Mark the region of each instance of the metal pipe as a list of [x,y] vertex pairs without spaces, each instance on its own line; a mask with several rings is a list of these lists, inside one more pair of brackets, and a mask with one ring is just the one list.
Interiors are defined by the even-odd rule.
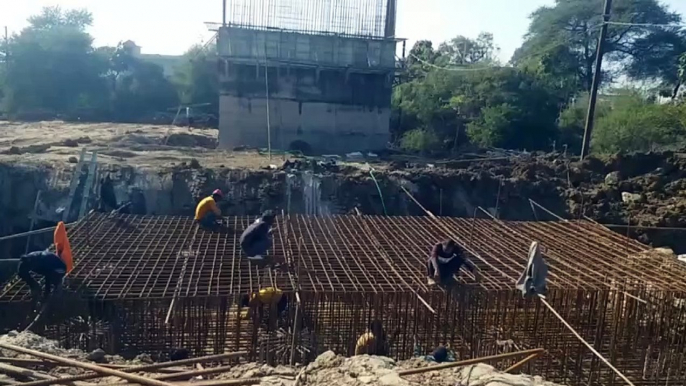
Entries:
[[[227,353],[175,361],[171,361],[147,365],[123,368],[119,372],[124,373],[147,372],[172,367],[196,364],[197,363],[202,363],[218,361],[231,358],[235,358],[248,355],[248,351],[241,351],[237,352]],[[83,374],[81,375],[73,376],[60,379],[60,383],[65,382],[94,379],[103,377],[101,374]],[[22,386],[47,386],[54,383],[43,381],[35,381],[22,384]],[[63,364],[65,362],[58,362]]]
[[[21,347],[4,343],[0,343],[0,347],[9,350],[65,364],[65,365],[70,366],[77,367],[93,371],[102,374],[99,376],[114,376],[144,385],[153,386],[173,386],[172,384],[148,378],[134,374],[125,373],[125,372],[112,369],[106,368],[89,363],[80,362],[74,360]],[[48,385],[64,383],[64,381],[60,379],[54,379],[45,381]]]
[[505,373],[509,373],[513,372],[517,370],[530,361],[536,358],[541,354],[539,353],[534,353],[518,362],[504,370]]
[[[44,228],[36,230],[0,237],[0,241],[4,241],[16,238],[30,236],[44,233],[53,232],[57,226],[51,226],[53,227]],[[70,227],[78,224],[80,221],[76,221],[65,225],[66,227]]]
[[436,371],[451,368],[492,361],[507,359],[518,356],[535,354],[539,355],[546,350],[542,348],[536,348],[538,349],[533,349],[509,353],[505,353],[496,355],[476,358],[432,366],[399,371],[398,373],[400,376],[404,376],[423,373],[432,371]]

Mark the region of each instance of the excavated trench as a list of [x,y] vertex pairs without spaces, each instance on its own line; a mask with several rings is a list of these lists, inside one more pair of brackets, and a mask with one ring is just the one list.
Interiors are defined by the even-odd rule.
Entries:
[[[86,207],[97,207],[97,181],[107,175],[111,177],[118,203],[131,202],[130,213],[157,215],[192,215],[196,202],[216,188],[223,190],[227,199],[221,204],[223,213],[230,215],[257,215],[268,208],[280,212],[320,215],[356,213],[371,215],[425,215],[424,211],[404,193],[403,186],[428,210],[437,215],[463,217],[488,217],[478,207],[507,220],[555,220],[553,216],[531,204],[530,199],[564,218],[578,218],[583,214],[602,223],[679,227],[686,222],[681,209],[686,209],[686,178],[686,168],[670,154],[642,155],[602,161],[593,158],[582,163],[564,160],[559,155],[531,156],[492,161],[445,164],[440,167],[411,165],[386,165],[371,172],[363,167],[332,166],[306,161],[288,162],[275,170],[252,170],[221,168],[211,169],[180,166],[159,170],[141,169],[129,166],[100,165],[94,191]],[[36,210],[34,229],[51,225],[63,218],[63,211],[69,206],[70,182],[75,166],[41,167],[0,163],[0,236],[29,231],[37,193],[42,192]],[[686,253],[686,242],[678,231],[668,232],[634,228],[628,234],[655,246],[670,246],[678,253]],[[3,257],[16,256],[27,249],[26,238],[0,241],[0,253]],[[45,248],[50,242],[50,234],[30,238],[28,249]],[[83,180],[68,217],[75,218],[81,205]],[[642,198],[638,202],[624,203],[621,196],[625,190]],[[605,175],[615,172],[620,175],[619,180],[608,184]],[[616,228],[626,235],[627,228]]]
[[[411,200],[401,187],[408,189],[421,204],[435,215],[471,217],[479,205],[493,213],[497,210],[502,218],[528,220],[534,218],[527,198],[533,191],[530,186],[522,192],[514,193],[497,178],[482,178],[459,174],[430,174],[420,170],[409,172],[374,171],[374,179],[368,171],[352,168],[325,168],[316,166],[305,168],[301,166],[285,170],[247,170],[178,168],[158,171],[141,170],[131,167],[101,166],[97,179],[110,175],[118,203],[131,202],[130,213],[157,215],[193,215],[195,204],[217,187],[225,193],[226,200],[220,204],[223,212],[229,215],[256,215],[267,209],[288,213],[323,215],[354,213],[356,208],[361,214],[378,215],[424,215],[423,210]],[[0,165],[0,218],[0,236],[29,231],[37,193],[42,192],[36,210],[34,229],[51,225],[63,218],[63,212],[69,205],[71,170],[14,165]],[[25,251],[26,238],[0,241],[0,252],[4,256],[14,256]],[[29,249],[45,248],[50,240],[49,235],[31,237]],[[81,188],[76,191],[69,218],[74,218],[80,206]],[[560,209],[560,200],[549,200],[536,193],[535,198],[554,209]],[[97,186],[88,203],[89,208],[97,207]]]

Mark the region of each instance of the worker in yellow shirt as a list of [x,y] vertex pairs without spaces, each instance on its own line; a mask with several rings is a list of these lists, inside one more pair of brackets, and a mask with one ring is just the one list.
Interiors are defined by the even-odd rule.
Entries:
[[221,214],[221,211],[216,204],[223,199],[223,194],[221,190],[215,189],[211,196],[205,198],[197,205],[195,213],[195,221],[202,227],[214,230],[220,226],[219,222]]
[[380,320],[375,320],[370,323],[369,330],[358,338],[355,349],[355,355],[365,355],[363,354],[382,356],[387,356],[389,351],[388,340]]
[[286,309],[288,304],[287,298],[283,296],[283,292],[277,288],[271,287],[266,287],[251,295],[243,295],[241,302],[241,307],[253,307],[257,308],[258,315],[259,319],[262,319],[264,306],[270,307],[274,307],[280,316]]

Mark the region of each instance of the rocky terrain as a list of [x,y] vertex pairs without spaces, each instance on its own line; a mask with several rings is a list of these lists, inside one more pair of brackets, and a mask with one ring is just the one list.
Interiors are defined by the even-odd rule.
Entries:
[[[554,386],[552,382],[547,382],[538,376],[504,373],[487,364],[482,364],[446,369],[401,377],[398,372],[402,370],[434,365],[434,363],[418,358],[406,361],[397,362],[389,358],[364,355],[346,358],[329,351],[322,354],[313,362],[306,366],[281,366],[273,367],[257,363],[240,363],[226,372],[210,376],[215,380],[223,380],[260,379],[247,384],[258,384],[266,386],[291,386],[295,384],[318,386],[352,386],[375,385],[397,386],[414,385],[449,386]],[[100,349],[93,353],[87,353],[77,350],[66,350],[61,348],[54,342],[28,332],[19,333],[14,332],[0,337],[0,343],[10,344],[82,361],[128,365],[138,365],[151,363],[149,357],[142,355],[131,361],[125,361],[121,357],[106,355]],[[50,376],[59,377],[82,374],[85,370],[69,367],[53,367],[49,372]],[[89,383],[103,385],[121,382],[117,377],[106,377],[88,381]],[[1,357],[32,359],[29,355],[19,355],[9,350],[0,350]],[[17,382],[12,378],[3,374],[0,368],[0,383]],[[143,375],[154,377],[162,374],[144,373]],[[200,381],[194,378],[191,382]]]

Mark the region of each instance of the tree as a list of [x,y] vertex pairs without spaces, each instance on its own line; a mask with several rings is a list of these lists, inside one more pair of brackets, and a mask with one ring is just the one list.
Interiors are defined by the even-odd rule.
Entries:
[[432,66],[439,54],[434,50],[432,42],[427,40],[420,40],[415,43],[409,53],[406,64],[407,64],[408,78],[410,80],[425,76],[427,72],[432,70]]
[[210,107],[206,110],[218,117],[219,103],[219,84],[217,74],[217,68],[219,61],[216,51],[215,45],[203,46],[197,45],[190,48],[184,55],[183,64],[177,67],[173,76],[173,82],[179,93],[180,100],[186,104],[193,104],[210,103]]
[[102,53],[109,54],[108,61],[109,65],[108,74],[112,87],[111,91],[112,99],[113,119],[125,121],[133,121],[145,118],[148,113],[163,111],[177,106],[178,102],[177,92],[170,80],[165,77],[162,66],[136,58],[129,47],[120,44],[114,49],[101,49]]
[[[586,118],[589,101],[589,94],[585,93],[573,99],[570,103],[560,114],[558,121],[558,142],[562,145],[567,145],[568,149],[571,153],[577,154],[581,151]],[[595,113],[595,118],[596,122],[600,119],[608,114],[611,108],[611,101],[600,95],[597,101]]]
[[[555,5],[551,7],[541,7],[532,14],[529,29],[524,44],[518,49],[513,57],[512,62],[518,65],[539,61],[552,60],[546,67],[549,71],[559,67],[578,79],[580,88],[587,91],[591,88],[594,64],[597,52],[597,38],[602,22],[602,2],[595,0],[556,0]],[[613,24],[608,27],[608,32],[605,49],[607,64],[603,68],[628,68],[625,74],[637,79],[652,78],[673,78],[676,59],[685,41],[678,28],[648,28],[638,25],[617,25]],[[670,12],[656,0],[614,0],[612,11],[612,22],[639,24],[675,24],[681,22],[681,17],[676,13]],[[603,75],[608,79],[617,74],[607,70]]]
[[490,33],[481,33],[476,39],[472,39],[462,36],[458,36],[440,45],[438,51],[438,62],[442,65],[453,65],[461,66],[477,64],[493,64],[495,61],[495,56],[498,50],[493,41],[493,35]]
[[425,153],[438,148],[440,144],[440,140],[434,131],[425,129],[413,129],[404,134],[401,141],[401,147],[406,150],[416,152],[421,152]]
[[616,97],[612,102],[611,110],[598,119],[592,140],[592,151],[606,153],[624,151],[647,151],[683,145],[686,134],[686,109],[682,106],[671,104],[658,104],[649,100],[636,91],[628,94]]
[[6,78],[5,94],[2,105],[10,112],[45,110],[63,114],[75,113],[87,106],[103,106],[98,102],[92,102],[106,95],[105,84],[100,76],[104,63],[98,60],[91,45],[92,39],[84,30],[92,21],[90,14],[83,10],[74,10],[64,11],[58,7],[46,7],[40,14],[29,19],[29,26],[13,37],[10,42],[11,56]]
[[396,138],[402,137],[404,133],[419,127],[432,131],[440,139],[436,146],[443,150],[454,149],[470,141],[478,145],[514,148],[545,149],[556,136],[555,124],[562,102],[555,89],[531,72],[513,68],[486,67],[477,71],[453,71],[434,69],[423,78],[415,79],[396,88],[393,101],[394,109],[401,109],[403,113],[402,123],[395,134]]

